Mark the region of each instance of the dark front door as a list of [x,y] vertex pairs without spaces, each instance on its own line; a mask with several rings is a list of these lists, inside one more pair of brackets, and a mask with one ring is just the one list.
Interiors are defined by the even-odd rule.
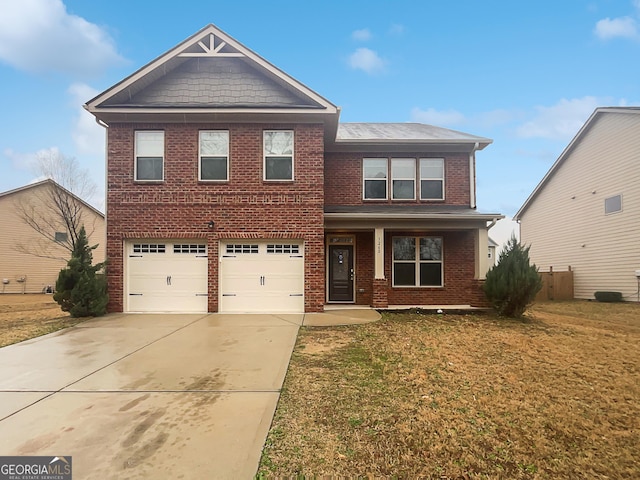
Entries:
[[342,246],[340,245],[329,245],[329,301],[342,302],[352,302],[354,299],[354,285],[353,246],[349,245]]

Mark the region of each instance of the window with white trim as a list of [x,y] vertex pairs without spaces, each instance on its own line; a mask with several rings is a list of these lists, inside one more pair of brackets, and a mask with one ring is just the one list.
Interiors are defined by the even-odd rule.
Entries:
[[605,214],[609,214],[616,213],[622,211],[622,195],[620,194],[611,197],[605,198]]
[[443,285],[442,237],[394,237],[392,241],[393,252],[393,287],[439,287]]
[[420,158],[420,200],[444,200],[444,158]]
[[135,131],[135,172],[134,177],[136,181],[164,181],[164,131]]
[[363,198],[366,200],[387,200],[388,163],[386,158],[365,158],[363,161]]
[[199,131],[199,180],[206,181],[227,181],[229,177],[229,131],[225,130],[213,130],[209,131]]
[[292,181],[294,177],[294,133],[292,130],[265,130],[263,133],[263,145],[264,161],[263,170],[264,180],[269,181]]
[[415,200],[415,180],[416,174],[415,163],[415,159],[411,158],[391,158],[391,165],[392,193],[392,200]]

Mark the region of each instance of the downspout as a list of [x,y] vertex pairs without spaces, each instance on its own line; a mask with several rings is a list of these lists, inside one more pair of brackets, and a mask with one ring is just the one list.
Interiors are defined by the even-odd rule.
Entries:
[[476,189],[475,184],[476,180],[475,175],[475,152],[479,146],[479,142],[476,142],[472,151],[469,155],[469,163],[470,185],[470,207],[474,209],[476,208]]
[[104,162],[105,166],[104,189],[104,206],[103,204],[105,219],[105,236],[103,239],[103,244],[105,247],[105,260],[107,253],[107,224],[108,220],[107,209],[107,199],[108,191],[107,193],[108,181],[108,124],[95,117],[95,120],[97,124],[105,128],[105,158]]

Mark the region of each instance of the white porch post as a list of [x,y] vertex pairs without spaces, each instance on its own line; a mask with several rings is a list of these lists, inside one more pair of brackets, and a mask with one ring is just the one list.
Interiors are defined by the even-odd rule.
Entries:
[[384,268],[384,228],[375,228],[374,243],[375,252],[374,257],[374,271],[375,279],[385,279]]
[[485,228],[479,228],[475,234],[475,254],[476,260],[475,265],[476,269],[475,274],[476,279],[482,280],[486,278],[486,274],[489,268],[488,255],[488,230]]

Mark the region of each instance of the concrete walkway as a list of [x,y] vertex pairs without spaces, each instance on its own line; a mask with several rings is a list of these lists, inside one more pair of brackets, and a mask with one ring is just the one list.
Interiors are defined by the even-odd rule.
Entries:
[[346,313],[283,315],[111,315],[84,323],[72,328],[0,349],[0,455],[32,455],[73,456],[73,478],[83,479],[206,478],[235,479],[252,478],[255,474],[263,446],[276,406],[300,325],[330,325],[367,322],[380,318],[375,311],[350,311]]

